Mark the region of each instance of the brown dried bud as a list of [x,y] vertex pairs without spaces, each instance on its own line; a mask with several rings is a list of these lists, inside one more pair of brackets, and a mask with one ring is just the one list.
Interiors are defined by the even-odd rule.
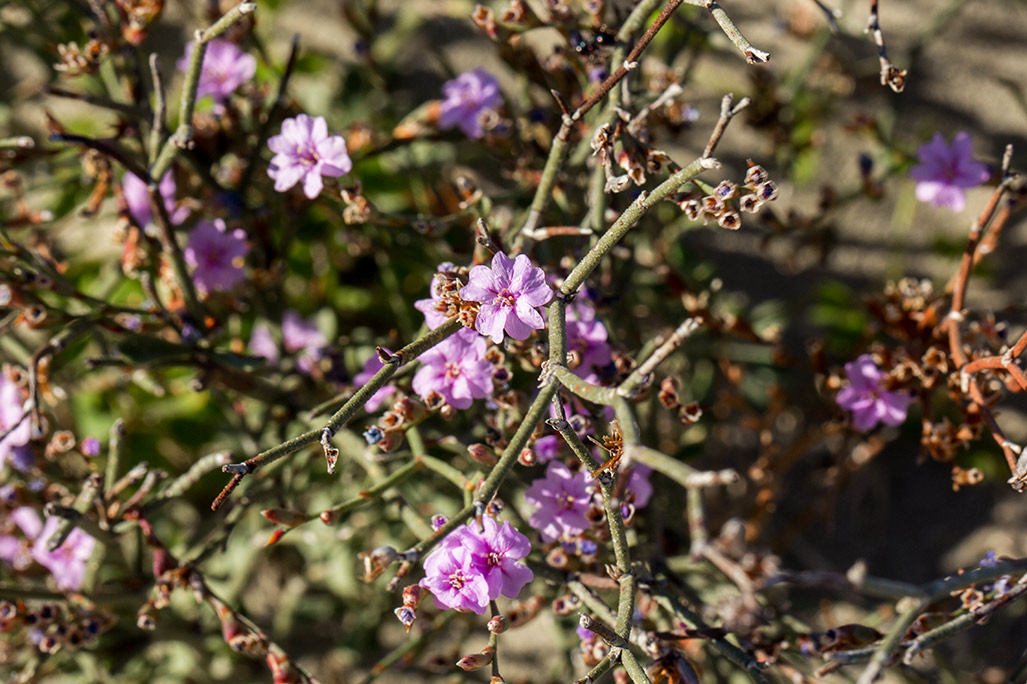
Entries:
[[498,461],[494,449],[484,444],[476,443],[468,446],[468,452],[470,457],[475,461],[489,467],[495,466]]
[[745,185],[750,186],[756,186],[769,180],[769,175],[763,167],[750,161],[750,165],[745,175]]
[[455,417],[457,412],[454,407],[448,404],[444,404],[439,410],[440,415],[443,419],[447,420],[451,420]]
[[737,212],[731,211],[724,211],[718,218],[718,224],[723,228],[730,230],[738,230],[741,226],[741,217]]
[[561,546],[555,546],[547,555],[546,560],[547,564],[556,569],[564,569],[569,565],[570,559],[568,555]]
[[304,513],[295,510],[280,508],[269,508],[261,511],[261,515],[271,522],[280,525],[287,527],[294,527],[306,522],[308,518]]
[[679,203],[679,206],[688,218],[693,221],[697,220],[702,216],[703,210],[702,203],[697,199],[692,198]]
[[381,575],[388,566],[398,559],[399,555],[397,550],[391,546],[383,545],[369,552],[362,552],[357,555],[364,562],[364,572],[363,581],[368,582],[372,581]]
[[537,616],[541,609],[545,606],[546,602],[545,598],[540,595],[535,595],[524,601],[516,601],[512,603],[506,614],[512,628],[520,627]]
[[70,431],[66,430],[60,430],[55,432],[46,448],[47,454],[55,454],[64,453],[74,448],[76,441],[74,434]]
[[738,199],[739,207],[742,212],[753,213],[757,212],[760,208],[762,204],[756,194],[752,193],[743,195]]
[[679,411],[679,419],[683,425],[689,426],[697,422],[702,417],[703,413],[701,406],[696,402],[690,402],[690,403],[681,407]]
[[667,409],[673,409],[679,407],[679,397],[677,387],[677,381],[671,377],[667,377],[661,383],[660,390],[658,398],[662,406]]

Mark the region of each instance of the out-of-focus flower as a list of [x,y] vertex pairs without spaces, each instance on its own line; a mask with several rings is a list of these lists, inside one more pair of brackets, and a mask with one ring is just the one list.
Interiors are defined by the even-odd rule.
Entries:
[[23,459],[17,452],[28,443],[31,437],[31,418],[25,414],[25,404],[21,390],[15,382],[7,376],[5,372],[0,371],[0,434],[6,434],[0,441],[0,467],[9,460],[17,466]]
[[[152,220],[152,216],[149,199],[149,192],[146,183],[133,174],[126,172],[122,180],[122,191],[129,212],[136,224],[141,227],[146,227]],[[173,225],[181,224],[188,216],[190,210],[186,207],[177,207],[175,196],[177,189],[172,174],[169,170],[162,178],[158,186],[159,193],[162,198],[170,220]]]
[[887,375],[878,368],[869,355],[865,354],[844,366],[850,385],[842,389],[837,396],[837,403],[844,409],[852,412],[853,425],[857,430],[866,431],[874,428],[879,421],[892,426],[901,424],[905,419],[911,398],[907,393],[887,391],[882,388],[880,382]]
[[558,435],[546,435],[537,439],[533,444],[533,449],[538,462],[544,464],[556,457],[558,455],[562,438]]
[[567,308],[566,325],[568,351],[578,351],[581,355],[581,363],[572,371],[583,378],[599,369],[605,368],[611,361],[611,352],[607,340],[608,334],[604,324],[596,318],[595,310],[585,301],[575,303]]
[[525,493],[525,499],[539,508],[532,515],[529,521],[531,527],[540,531],[543,540],[548,542],[558,540],[565,535],[572,536],[582,532],[590,526],[586,515],[593,497],[588,488],[587,475],[583,472],[574,474],[560,461],[552,461],[548,464],[545,478],[535,480]]
[[469,138],[478,139],[483,138],[482,115],[497,109],[503,101],[498,82],[490,73],[480,67],[464,73],[455,79],[447,81],[443,86],[445,99],[442,103],[439,118],[439,127],[445,129],[459,127]]
[[319,116],[315,118],[302,114],[283,121],[281,133],[268,139],[268,145],[275,154],[270,163],[268,173],[275,182],[275,191],[283,192],[302,181],[304,193],[310,200],[316,198],[324,187],[322,176],[336,177],[344,175],[351,170],[352,165],[344,138],[338,135],[329,136],[325,119]]
[[[376,352],[366,361],[360,373],[356,374],[353,379],[354,385],[361,386],[367,383],[384,365]],[[381,388],[365,402],[365,409],[370,413],[375,412],[381,405],[386,400],[396,392],[394,385],[388,384]]]
[[958,132],[949,147],[940,133],[935,133],[931,141],[922,145],[918,149],[919,164],[911,169],[910,176],[917,181],[916,194],[919,201],[931,203],[940,207],[947,207],[957,212],[962,211],[966,205],[964,188],[975,187],[987,181],[990,175],[987,166],[973,159],[972,140],[967,132]]
[[254,327],[252,331],[249,346],[250,353],[264,358],[273,363],[277,362],[279,358],[279,349],[273,338],[270,327],[265,322],[258,322]]
[[455,609],[459,611],[469,611],[480,615],[484,613],[489,602],[488,593],[488,585],[477,562],[468,550],[461,548],[439,548],[429,555],[424,562],[425,578],[420,581],[419,585],[432,592],[436,606],[440,609]]
[[473,267],[469,274],[469,283],[460,290],[460,297],[465,300],[482,302],[474,326],[482,334],[488,336],[496,343],[502,342],[504,331],[516,340],[525,340],[533,330],[544,328],[544,321],[537,308],[546,305],[553,296],[553,290],[546,284],[544,273],[541,268],[533,266],[529,258],[522,254],[511,260],[503,252],[497,252],[492,259],[491,267],[480,265]]
[[[197,99],[211,94],[218,105],[226,99],[239,87],[254,78],[257,66],[255,58],[230,41],[222,39],[214,39],[208,43],[203,59],[197,90]],[[185,54],[177,63],[178,70],[187,72],[194,44],[191,40],[186,46]]]
[[312,319],[304,319],[297,311],[290,309],[284,312],[282,326],[283,343],[286,351],[292,353],[300,350],[315,351],[327,345],[327,338],[319,330],[316,322]]
[[95,437],[90,436],[83,439],[81,445],[81,451],[84,456],[91,457],[99,455],[101,447],[100,441]]
[[[27,540],[34,540],[31,550],[31,558],[48,569],[53,576],[59,589],[63,591],[80,589],[85,573],[86,563],[92,554],[95,543],[95,539],[78,528],[74,529],[60,547],[52,551],[46,550],[47,542],[56,530],[60,522],[58,517],[49,517],[44,525],[40,520],[38,513],[30,507],[24,506],[11,511],[10,518],[21,530]],[[16,538],[9,535],[0,535],[0,558],[20,569],[26,567],[26,545]]]
[[634,494],[633,504],[636,509],[644,508],[648,503],[653,492],[653,488],[650,482],[649,477],[653,471],[650,467],[640,464],[634,464],[632,468],[625,486],[626,491]]
[[485,578],[488,588],[488,600],[494,600],[501,595],[510,598],[516,598],[525,584],[533,578],[533,572],[519,561],[530,553],[530,541],[507,522],[500,524],[488,515],[482,517],[482,530],[478,531],[476,522],[472,522],[454,531],[441,542],[440,547],[454,551],[462,548],[470,554],[479,571]]
[[185,261],[194,268],[193,278],[197,286],[207,293],[220,290],[225,291],[229,290],[244,279],[244,258],[250,248],[246,241],[246,233],[241,229],[228,231],[223,219],[216,219],[213,223],[206,221],[199,221],[191,233],[185,251]]
[[459,335],[453,335],[419,357],[424,365],[414,376],[412,386],[419,396],[426,398],[434,392],[442,395],[450,406],[459,409],[469,408],[473,400],[488,397],[493,392],[492,375],[493,365],[484,358],[487,346],[483,338],[476,336],[469,340]]

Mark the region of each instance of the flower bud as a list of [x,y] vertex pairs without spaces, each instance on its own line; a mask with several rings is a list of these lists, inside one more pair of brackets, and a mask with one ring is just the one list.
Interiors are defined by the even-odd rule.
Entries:
[[473,671],[481,668],[490,665],[494,657],[494,649],[490,646],[486,646],[482,651],[476,654],[468,655],[461,658],[455,665],[466,671]]
[[492,617],[487,624],[487,628],[490,633],[497,634],[501,634],[505,632],[509,629],[509,621],[504,615],[497,615]]
[[475,461],[483,465],[491,467],[495,465],[498,461],[494,450],[485,444],[477,443],[468,446],[468,452],[470,457]]
[[518,457],[518,463],[523,466],[530,467],[536,465],[537,461],[537,458],[533,450],[529,448],[523,448]]

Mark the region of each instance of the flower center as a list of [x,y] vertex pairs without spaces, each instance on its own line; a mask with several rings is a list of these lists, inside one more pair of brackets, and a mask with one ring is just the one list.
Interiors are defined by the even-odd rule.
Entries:
[[514,307],[517,300],[517,295],[510,292],[508,288],[504,288],[496,294],[496,299],[499,301],[500,305]]
[[319,160],[319,156],[315,147],[310,144],[306,144],[302,145],[297,145],[295,155],[300,163],[306,166],[314,166]]
[[501,565],[502,558],[502,554],[495,552],[489,552],[486,557],[487,564],[489,567],[493,567]]
[[446,371],[446,378],[456,378],[460,376],[461,372],[459,365],[453,362],[447,362],[445,367]]
[[557,496],[558,502],[562,509],[568,511],[573,509],[575,504],[575,498],[570,494],[565,492]]
[[467,580],[462,570],[457,570],[448,577],[451,587],[455,590],[459,590],[463,588]]

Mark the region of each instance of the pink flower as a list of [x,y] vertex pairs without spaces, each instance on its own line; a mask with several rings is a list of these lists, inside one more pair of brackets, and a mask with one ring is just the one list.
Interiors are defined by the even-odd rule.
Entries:
[[[212,95],[216,103],[220,104],[242,85],[254,78],[257,66],[255,58],[242,50],[231,41],[220,39],[214,39],[208,43],[204,56],[198,83],[197,98]],[[178,70],[187,72],[194,45],[191,40],[186,46],[185,54],[177,63]]]
[[[57,517],[48,517],[44,526],[41,522],[38,514],[33,508],[22,506],[11,512],[10,519],[16,523],[28,540],[34,540],[31,550],[31,557],[50,571],[61,591],[74,590],[81,588],[87,562],[92,554],[96,540],[78,528],[73,529],[61,546],[52,551],[47,550],[47,543],[61,522]],[[0,558],[18,567],[25,567],[24,545],[15,538],[8,535],[0,535]]]
[[0,467],[9,460],[18,462],[17,456],[14,452],[18,448],[29,443],[31,436],[31,419],[25,415],[25,403],[22,392],[16,383],[7,376],[6,372],[0,371],[0,435],[5,435],[0,441]]
[[[361,372],[354,376],[353,381],[355,385],[362,386],[368,382],[384,365],[376,353],[366,361]],[[365,402],[365,410],[371,413],[375,412],[381,405],[385,401],[397,391],[393,385],[389,384],[381,388]]]
[[857,430],[866,431],[874,428],[878,422],[893,426],[900,425],[905,419],[911,398],[907,393],[887,391],[881,388],[880,381],[887,375],[877,367],[869,355],[865,354],[846,364],[845,368],[850,384],[839,392],[836,399],[837,403],[844,409],[852,412],[853,425]]
[[929,202],[940,207],[947,207],[957,212],[962,211],[966,203],[963,189],[977,186],[987,181],[990,175],[987,166],[973,159],[972,140],[967,132],[959,132],[954,138],[951,146],[946,145],[941,133],[935,133],[931,141],[918,147],[919,164],[911,170],[910,177],[917,181],[916,192],[917,199],[922,202]]
[[484,613],[489,603],[489,587],[475,558],[467,549],[443,547],[435,550],[424,561],[425,578],[418,583],[433,594],[436,606],[440,609],[455,609],[459,611],[469,611],[480,615]]
[[[122,184],[122,192],[130,214],[137,225],[144,228],[152,221],[152,217],[149,199],[149,191],[145,182],[133,174],[126,172],[123,177]],[[165,173],[158,186],[159,193],[162,198],[172,224],[177,225],[181,223],[187,218],[190,210],[186,207],[176,208],[176,186],[171,171]]]
[[424,399],[435,392],[443,396],[448,404],[457,409],[469,408],[473,399],[487,398],[493,392],[492,364],[484,358],[487,346],[485,340],[479,336],[468,339],[460,335],[453,335],[419,357],[424,366],[415,374],[412,385],[415,392]]
[[494,600],[501,595],[510,598],[516,598],[525,584],[533,579],[533,572],[519,561],[530,553],[530,541],[507,521],[501,525],[488,515],[482,517],[482,531],[478,531],[476,523],[472,522],[454,531],[442,541],[440,547],[448,550],[464,549],[470,554],[479,571],[485,578],[488,588],[488,600]]
[[649,480],[653,470],[649,467],[642,464],[635,464],[632,467],[625,486],[625,490],[634,495],[633,505],[637,510],[646,507],[654,490]]
[[529,258],[522,254],[511,260],[503,252],[497,252],[492,259],[491,267],[481,265],[473,267],[469,274],[470,283],[461,289],[460,297],[465,300],[482,302],[475,324],[477,331],[491,338],[497,344],[502,342],[504,331],[514,339],[524,340],[536,329],[544,329],[544,321],[537,308],[549,303],[554,291],[546,284],[543,270],[532,265]]
[[352,165],[343,136],[334,135],[329,136],[325,119],[321,117],[312,118],[304,113],[286,120],[282,124],[281,134],[268,139],[268,145],[275,154],[270,163],[268,172],[270,177],[275,180],[275,191],[284,192],[302,180],[305,195],[310,199],[316,198],[323,189],[322,176],[337,177],[350,172]]
[[496,78],[480,67],[464,73],[455,79],[447,81],[442,87],[446,98],[442,103],[439,118],[439,128],[446,129],[457,126],[471,139],[483,138],[482,115],[492,111],[499,107],[503,101]]
[[208,293],[219,290],[227,291],[244,279],[244,258],[250,248],[246,241],[246,234],[241,228],[229,232],[223,219],[216,219],[213,223],[206,221],[199,221],[191,233],[184,254],[186,262],[194,268],[193,278],[199,288]]
[[596,312],[588,303],[582,300],[568,307],[566,314],[566,326],[568,351],[578,351],[581,356],[581,363],[572,371],[583,378],[598,369],[602,369],[609,365],[612,359],[609,345],[607,341],[608,334],[604,324],[596,318]]
[[531,527],[540,531],[543,540],[549,542],[558,540],[565,536],[574,536],[591,527],[586,515],[594,495],[589,490],[586,472],[573,473],[560,461],[551,461],[547,467],[545,478],[535,480],[525,493],[525,499],[539,508],[534,512],[529,521]]

